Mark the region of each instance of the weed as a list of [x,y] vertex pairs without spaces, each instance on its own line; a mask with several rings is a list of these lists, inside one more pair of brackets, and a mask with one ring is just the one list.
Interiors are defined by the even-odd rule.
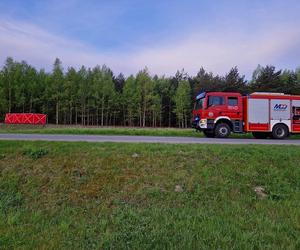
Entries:
[[23,199],[22,198],[21,192],[18,190],[19,176],[15,174],[10,174],[8,175],[2,176],[0,179],[0,213],[6,213],[11,209],[13,209],[19,207],[22,203]]
[[30,157],[34,160],[36,160],[48,154],[48,150],[46,149],[40,148],[38,149],[28,148],[23,151],[23,155],[29,156]]

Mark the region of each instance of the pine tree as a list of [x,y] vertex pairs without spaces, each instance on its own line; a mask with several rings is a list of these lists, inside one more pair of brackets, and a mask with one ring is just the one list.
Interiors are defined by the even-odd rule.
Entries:
[[137,90],[139,102],[139,125],[143,127],[147,126],[146,125],[146,115],[150,106],[151,98],[152,98],[153,84],[147,69],[146,67],[145,69],[139,72],[136,77]]
[[112,76],[112,73],[110,69],[104,65],[101,68],[99,67],[94,68],[93,73],[93,95],[96,101],[96,111],[98,117],[98,111],[100,108],[100,122],[101,126],[108,125],[111,121],[112,116],[111,113],[111,108],[113,104],[115,97],[115,93],[114,84]]
[[281,88],[281,79],[280,81],[281,70],[277,71],[276,70],[274,66],[270,66],[262,67],[259,65],[257,69],[254,71],[253,78],[251,82],[250,86],[253,91],[264,91],[275,92],[279,92]]
[[296,72],[289,70],[284,70],[280,76],[280,87],[277,88],[279,92],[281,92],[289,94],[294,94],[299,93],[299,90],[297,82],[297,76]]
[[55,104],[55,118],[56,124],[59,124],[59,117],[60,105],[62,100],[63,86],[64,77],[62,65],[61,61],[57,58],[56,59],[54,63],[51,80],[51,84],[52,90],[51,88],[52,96],[51,94],[52,99]]
[[71,67],[64,73],[60,59],[56,59],[52,71],[48,73],[44,70],[38,70],[24,61],[18,62],[8,57],[0,71],[0,117],[4,119],[4,114],[8,112],[40,112],[48,114],[48,122],[75,124],[79,122],[83,125],[97,124],[101,125],[158,126],[174,126],[187,127],[192,110],[193,97],[202,90],[209,91],[228,91],[246,93],[250,91],[267,91],[300,94],[300,68],[293,70],[276,70],[274,66],[263,67],[259,65],[254,72],[250,84],[247,83],[236,67],[232,68],[225,76],[214,75],[201,68],[195,77],[191,77],[183,70],[176,72],[175,76],[169,78],[156,76],[151,77],[147,69],[140,70],[137,75],[126,78],[120,73],[116,78],[110,69],[105,65],[91,69],[87,69],[83,66],[77,71]]
[[245,80],[245,76],[240,76],[239,72],[237,67],[233,67],[229,72],[224,78],[224,85],[222,89],[222,91],[229,92],[234,92],[247,93],[247,83]]
[[76,108],[75,114],[76,118],[75,118],[77,123],[78,117],[79,110],[81,114],[80,116],[81,120],[81,125],[86,125],[86,121],[85,117],[86,113],[86,104],[88,97],[88,88],[87,79],[88,73],[85,67],[83,65],[78,72],[78,91],[77,95],[78,101],[78,108]]
[[7,112],[11,113],[10,112],[12,111],[13,101],[14,89],[15,67],[15,63],[11,57],[8,57],[5,62],[5,64],[2,71],[3,73],[3,89],[4,95],[6,98],[6,100]]
[[6,99],[4,91],[5,90],[4,87],[4,76],[2,71],[0,71],[0,119],[2,120],[4,119],[4,115],[7,110],[6,101]]
[[135,77],[131,75],[126,79],[125,84],[123,89],[122,100],[123,105],[124,113],[126,113],[125,117],[125,121],[124,124],[126,124],[130,126],[134,126],[135,124],[135,119],[136,119],[138,115],[139,99],[138,95],[136,82]]
[[191,110],[191,105],[190,107],[191,101],[191,90],[190,85],[188,81],[183,81],[183,80],[179,82],[179,84],[174,99],[176,105],[175,112],[176,114],[179,127],[185,128],[188,126],[188,122]]
[[75,109],[77,101],[76,99],[79,85],[78,80],[78,75],[76,71],[72,66],[71,68],[69,68],[66,74],[65,80],[64,95],[64,111],[69,114],[68,115],[68,123],[71,124],[73,123],[73,116]]

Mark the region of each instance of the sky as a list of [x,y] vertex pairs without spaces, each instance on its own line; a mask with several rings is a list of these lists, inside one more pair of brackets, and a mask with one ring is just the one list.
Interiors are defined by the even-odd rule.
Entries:
[[122,72],[127,76],[147,67],[152,75],[173,75],[178,70],[183,69],[191,75],[196,74],[201,67],[216,74],[224,74],[236,65],[248,79],[257,65],[273,65],[279,68],[295,69],[300,66],[300,0],[292,0],[166,0],[60,0],[0,0],[0,62],[4,63],[6,57],[10,56],[19,61],[24,60],[38,68],[43,68],[50,71],[56,57],[61,59],[65,69],[71,66],[78,68],[82,65],[92,67],[105,64],[111,68],[115,74]]

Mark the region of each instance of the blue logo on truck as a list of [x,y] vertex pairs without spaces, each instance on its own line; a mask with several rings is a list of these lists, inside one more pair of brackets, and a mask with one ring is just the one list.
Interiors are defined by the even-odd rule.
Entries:
[[287,110],[288,105],[286,104],[275,104],[274,109],[274,111],[283,111]]

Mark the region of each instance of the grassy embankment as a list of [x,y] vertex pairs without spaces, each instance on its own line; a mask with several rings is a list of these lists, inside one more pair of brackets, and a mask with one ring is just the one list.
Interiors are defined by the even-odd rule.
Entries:
[[[92,143],[32,142],[16,142],[0,141],[0,248],[51,248],[86,249],[99,248],[122,249],[126,248],[141,249],[162,249],[167,248],[190,249],[204,248],[235,249],[251,249],[255,248],[272,249],[300,249],[300,171],[299,160],[300,148],[293,146],[179,145]],[[253,188],[264,187],[267,197],[259,198]]]
[[193,129],[163,128],[150,128],[128,127],[92,127],[70,126],[62,126],[48,125],[44,127],[42,126],[15,125],[3,125],[3,123],[0,127],[0,133],[24,133],[31,134],[29,133],[42,134],[75,134],[98,135],[134,135],[157,136],[202,136],[202,133],[197,132]]
[[[173,128],[151,128],[129,127],[88,127],[80,126],[48,125],[44,127],[42,126],[18,125],[6,125],[2,124],[0,127],[0,133],[13,133],[36,134],[50,134],[83,135],[122,135],[145,136],[165,136],[188,137],[204,137],[203,132],[198,132],[194,129],[190,128],[185,129]],[[233,138],[248,139],[253,137],[251,133],[243,134],[236,134],[232,133],[230,137]],[[291,139],[300,139],[300,135],[293,135],[288,138]]]

